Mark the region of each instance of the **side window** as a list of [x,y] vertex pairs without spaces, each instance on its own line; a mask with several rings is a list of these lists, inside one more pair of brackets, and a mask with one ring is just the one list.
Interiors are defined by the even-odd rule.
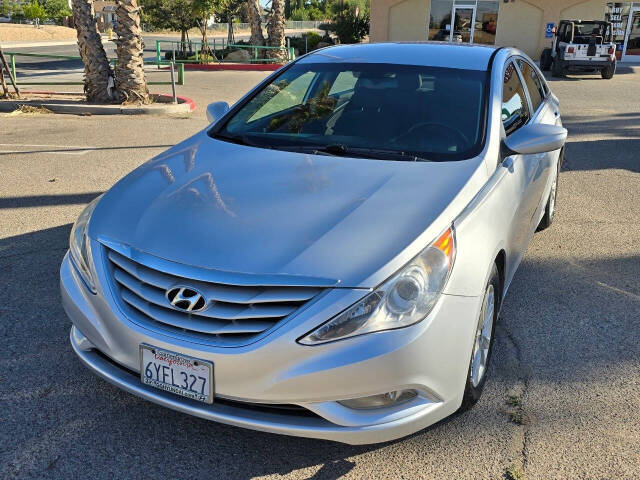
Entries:
[[527,102],[525,91],[514,64],[510,61],[505,71],[503,82],[502,111],[502,120],[506,134],[509,135],[527,123],[530,118],[530,114]]
[[518,59],[517,62],[523,77],[531,99],[532,108],[533,112],[537,111],[540,106],[543,102],[546,94],[542,81],[533,67],[529,63],[522,59]]
[[330,96],[336,94],[342,93],[353,90],[356,83],[358,79],[352,71],[343,71],[338,74],[334,81],[328,94]]
[[264,117],[290,108],[301,104],[310,85],[316,74],[313,72],[308,72],[289,82],[285,78],[279,82],[268,87],[261,95],[267,97],[266,101],[249,119],[249,121],[254,121]]

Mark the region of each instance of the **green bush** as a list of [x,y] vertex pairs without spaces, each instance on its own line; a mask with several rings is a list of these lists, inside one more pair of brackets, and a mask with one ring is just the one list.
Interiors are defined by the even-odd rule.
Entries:
[[296,8],[292,10],[290,19],[294,21],[306,21],[310,19],[309,13],[306,9],[302,8]]
[[54,20],[60,24],[64,18],[73,15],[69,8],[67,0],[47,0],[44,4],[44,8],[48,17],[49,18]]
[[307,32],[298,37],[288,37],[290,44],[290,46],[297,50],[299,54],[303,54],[309,52],[318,48],[318,44],[323,41],[329,43],[333,43],[331,39],[325,38],[318,34],[314,32]]
[[369,33],[370,16],[368,10],[361,9],[356,16],[356,8],[353,6],[346,5],[345,8],[335,15],[332,19],[332,23],[319,25],[321,29],[335,33],[340,43],[345,44],[358,43],[364,39]]
[[23,7],[23,13],[26,18],[30,20],[40,19],[41,20],[46,20],[48,17],[46,12],[44,8],[40,4],[35,1],[28,4]]

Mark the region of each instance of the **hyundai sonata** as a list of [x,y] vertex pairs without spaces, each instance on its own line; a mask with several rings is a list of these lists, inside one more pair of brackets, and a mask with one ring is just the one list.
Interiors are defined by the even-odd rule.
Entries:
[[92,371],[124,390],[161,405],[210,420],[258,430],[358,444],[382,442],[408,435],[476,403],[485,385],[500,306],[534,231],[550,226],[554,216],[559,168],[567,132],[561,125],[558,101],[533,61],[516,49],[431,43],[337,46],[307,54],[272,74],[231,108],[220,101],[207,107],[212,125],[131,172],[103,195],[89,204],[72,228],[69,250],[60,269],[63,304],[72,322],[71,343],[77,355]]

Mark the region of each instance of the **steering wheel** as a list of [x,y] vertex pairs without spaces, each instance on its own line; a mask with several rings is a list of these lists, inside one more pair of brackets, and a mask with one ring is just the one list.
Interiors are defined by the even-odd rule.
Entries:
[[425,140],[433,141],[433,135],[430,136],[425,134],[429,131],[433,132],[434,130],[438,131],[450,140],[457,145],[470,145],[469,139],[467,137],[462,131],[452,126],[437,122],[421,122],[411,127],[408,131],[401,134],[391,139],[391,142],[395,143],[408,137],[416,135],[416,133],[421,131],[424,133],[418,137],[424,141]]

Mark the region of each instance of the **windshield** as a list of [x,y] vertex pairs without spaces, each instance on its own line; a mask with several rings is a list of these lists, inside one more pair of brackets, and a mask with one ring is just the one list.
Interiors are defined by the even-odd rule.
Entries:
[[608,27],[606,23],[598,22],[591,23],[574,24],[574,43],[579,44],[589,44],[593,38],[597,43],[601,44],[607,40],[608,31]]
[[220,139],[256,146],[286,150],[323,152],[329,154],[377,158],[425,160],[454,160],[473,157],[480,152],[484,134],[486,72],[432,67],[387,64],[331,63],[296,63],[246,101],[224,125],[211,134]]

